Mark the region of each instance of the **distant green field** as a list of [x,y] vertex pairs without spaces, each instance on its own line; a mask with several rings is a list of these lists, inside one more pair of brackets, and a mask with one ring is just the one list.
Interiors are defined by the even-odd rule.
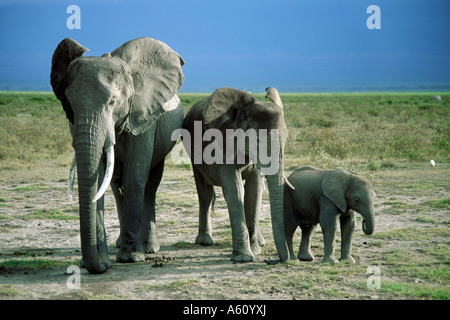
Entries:
[[[431,101],[431,93],[420,93],[320,93],[302,94],[290,93],[280,94],[284,103],[285,118],[289,131],[289,136],[286,151],[286,161],[287,167],[305,163],[312,163],[325,167],[331,167],[341,162],[354,163],[363,163],[371,170],[377,170],[380,166],[389,165],[389,160],[421,160],[450,161],[450,93],[440,93],[442,101]],[[51,92],[0,92],[0,169],[22,167],[31,161],[40,162],[61,157],[68,158],[72,152],[67,120],[59,102]],[[195,103],[205,97],[208,93],[180,93],[185,112]],[[264,99],[264,93],[256,93],[257,98]]]

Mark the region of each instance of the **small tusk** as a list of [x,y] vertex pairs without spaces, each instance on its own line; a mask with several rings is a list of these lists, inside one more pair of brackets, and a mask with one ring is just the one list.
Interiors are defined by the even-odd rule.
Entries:
[[284,176],[285,182],[291,189],[295,190],[295,188],[289,181],[285,175]]
[[264,177],[265,178],[264,174],[261,174],[261,179],[263,187],[263,190],[266,191],[267,190],[265,182],[265,181]]
[[107,149],[106,154],[107,152],[106,166],[104,179],[101,186],[98,191],[92,202],[95,202],[103,196],[111,181],[114,169],[114,146],[112,146]]
[[76,171],[76,154],[74,150],[73,154],[69,177],[67,195],[68,193],[68,201],[71,202],[72,202],[73,196],[72,197],[75,177]]

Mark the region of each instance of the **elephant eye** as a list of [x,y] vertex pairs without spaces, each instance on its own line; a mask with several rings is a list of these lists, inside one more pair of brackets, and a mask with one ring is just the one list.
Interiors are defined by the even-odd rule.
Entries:
[[356,204],[357,203],[361,201],[360,200],[357,196],[355,199]]
[[108,106],[112,106],[115,105],[116,101],[116,98],[115,97],[111,97],[108,102]]

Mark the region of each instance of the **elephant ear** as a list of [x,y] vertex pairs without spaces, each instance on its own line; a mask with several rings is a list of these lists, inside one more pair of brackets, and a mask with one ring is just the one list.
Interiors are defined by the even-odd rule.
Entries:
[[276,105],[282,109],[283,109],[283,105],[282,101],[280,97],[277,89],[272,87],[268,87],[267,89],[266,87],[266,95],[265,97],[269,99]]
[[131,103],[129,121],[131,132],[135,135],[145,132],[166,109],[165,105],[177,92],[181,86],[184,80],[182,69],[184,62],[180,55],[164,43],[155,39],[143,37],[129,41],[112,52],[111,55],[121,58],[124,62],[128,64],[134,83],[134,94],[131,99]]
[[350,181],[351,175],[348,171],[340,169],[333,171],[326,174],[323,178],[321,182],[322,191],[324,195],[336,205],[341,212],[347,212],[347,202],[345,194],[348,187]]
[[239,108],[243,108],[254,103],[255,99],[251,93],[243,91],[236,89],[226,87],[222,87],[213,92],[211,96],[205,99],[205,106],[203,110],[203,116],[204,124],[208,126],[208,124],[211,125],[214,121],[214,126],[220,126],[219,123],[223,123],[229,119],[230,119],[230,115],[228,113],[229,110]]
[[89,50],[71,38],[66,38],[60,42],[54,52],[52,59],[50,78],[51,85],[56,96],[61,102],[66,113],[67,118],[73,123],[73,112],[69,102],[65,94],[65,92],[67,85],[67,71],[71,62],[82,55]]

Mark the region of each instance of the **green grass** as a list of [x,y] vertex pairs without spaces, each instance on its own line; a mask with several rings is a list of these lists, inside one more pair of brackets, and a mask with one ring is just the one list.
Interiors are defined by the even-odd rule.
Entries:
[[[284,104],[285,118],[289,133],[286,150],[286,158],[287,168],[297,166],[301,159],[313,160],[320,167],[335,167],[340,161],[355,162],[365,162],[367,171],[376,171],[392,159],[423,160],[434,159],[437,163],[450,160],[450,93],[441,93],[442,101],[430,101],[431,93],[353,93],[331,94],[309,94],[281,93]],[[66,117],[59,102],[51,92],[0,92],[0,169],[24,168],[31,162],[44,162],[50,159],[65,161],[70,158],[72,152],[71,141]],[[181,93],[180,97],[186,113],[192,105],[208,95],[200,93]],[[264,94],[255,94],[260,99],[264,99]]]
[[63,155],[71,152],[71,139],[66,118],[60,103],[56,98],[53,93],[47,92],[0,92],[0,169],[10,169],[27,167],[33,161],[41,162],[51,159],[58,159]]
[[45,219],[64,220],[78,220],[80,216],[72,214],[67,214],[57,209],[41,209],[32,212],[28,214],[24,217],[25,220],[38,219]]
[[21,294],[20,290],[17,289],[14,285],[10,284],[0,284],[0,297],[5,297],[9,298],[13,297],[18,296]]
[[376,239],[381,239],[388,240],[393,239],[410,241],[415,240],[419,241],[422,240],[430,240],[435,236],[450,237],[450,228],[445,226],[443,227],[427,228],[425,233],[423,228],[412,227],[408,226],[403,228],[393,229],[385,231],[380,231],[373,234],[372,237]]
[[443,199],[437,199],[429,200],[424,203],[432,208],[437,208],[450,209],[450,198],[447,198]]
[[21,187],[18,187],[11,190],[15,191],[23,192],[30,191],[43,190],[46,186],[46,184],[40,183],[38,184]]
[[423,160],[431,157],[442,160],[448,160],[450,155],[449,148],[450,126],[448,121],[450,113],[448,101],[449,96],[445,94],[441,103],[435,103],[429,100],[429,94],[405,94],[380,93],[378,94],[326,94],[282,95],[285,109],[285,117],[289,130],[288,153],[296,154],[299,150],[310,151],[313,156],[327,156],[337,159],[372,159],[376,160],[393,159]]
[[381,291],[398,295],[403,295],[412,298],[428,299],[439,300],[450,300],[450,290],[440,287],[435,287],[430,285],[403,283],[402,282],[398,283],[386,282],[381,287]]
[[8,260],[0,261],[0,273],[11,272],[28,271],[35,270],[48,269],[58,267],[67,267],[74,264],[74,262],[54,260],[40,259],[12,259]]

